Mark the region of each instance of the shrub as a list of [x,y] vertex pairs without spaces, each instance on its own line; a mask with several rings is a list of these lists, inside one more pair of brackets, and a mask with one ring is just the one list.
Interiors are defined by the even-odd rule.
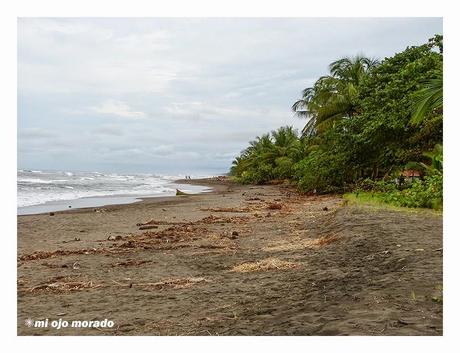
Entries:
[[398,206],[415,208],[416,207],[438,209],[442,209],[443,195],[443,179],[442,175],[427,176],[424,180],[416,180],[401,190],[399,190],[395,182],[364,180],[355,191],[363,191],[373,192],[373,195],[384,202]]
[[310,192],[315,191],[319,193],[335,192],[343,190],[345,179],[343,164],[343,161],[339,155],[333,155],[316,150],[310,153],[306,158],[302,160],[294,166],[294,177],[300,190],[306,192]]
[[264,183],[272,179],[273,179],[273,169],[271,165],[265,163],[261,163],[256,168],[252,168],[244,171],[239,179],[242,183],[247,184],[252,184],[250,183],[259,184]]

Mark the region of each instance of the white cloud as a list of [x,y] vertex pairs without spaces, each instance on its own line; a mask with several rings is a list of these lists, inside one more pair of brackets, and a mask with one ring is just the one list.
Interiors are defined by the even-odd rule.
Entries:
[[146,113],[139,111],[135,111],[127,104],[121,101],[110,99],[103,102],[98,106],[90,108],[94,112],[102,114],[113,115],[125,118],[146,118]]
[[205,120],[207,121],[228,122],[233,121],[234,123],[247,121],[247,119],[262,119],[266,122],[274,118],[274,119],[279,121],[280,117],[289,112],[288,108],[281,110],[268,107],[237,107],[229,103],[225,104],[218,104],[211,102],[192,101],[190,102],[175,102],[165,106],[163,109],[164,114],[172,117],[195,121]]
[[366,55],[383,58],[412,45],[423,44],[432,34],[442,32],[442,19],[424,18],[289,18],[205,18],[201,19],[133,18],[20,18],[18,24],[18,154],[20,166],[58,169],[72,162],[75,169],[97,169],[98,165],[135,171],[139,168],[154,172],[156,168],[209,167],[227,169],[234,154],[246,147],[249,140],[285,124],[301,128],[305,121],[294,118],[290,108],[302,90],[327,71],[328,64],[337,58],[362,52]]

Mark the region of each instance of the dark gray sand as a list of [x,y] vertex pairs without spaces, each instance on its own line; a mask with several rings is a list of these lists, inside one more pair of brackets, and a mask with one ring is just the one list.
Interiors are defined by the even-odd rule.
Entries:
[[[428,211],[405,211],[346,205],[341,198],[333,196],[308,197],[299,195],[290,188],[281,186],[239,186],[226,181],[197,181],[213,186],[216,190],[209,194],[145,200],[134,204],[103,207],[18,217],[18,335],[442,335],[442,216]],[[45,328],[29,327],[24,323],[27,318],[57,320],[113,320],[113,328]],[[151,229],[139,230],[142,223]]]

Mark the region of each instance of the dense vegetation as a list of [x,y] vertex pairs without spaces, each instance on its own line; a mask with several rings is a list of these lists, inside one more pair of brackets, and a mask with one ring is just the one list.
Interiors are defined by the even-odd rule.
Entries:
[[[329,65],[330,74],[319,78],[313,86],[305,89],[300,99],[294,103],[292,108],[296,115],[307,119],[307,123],[300,134],[291,127],[283,127],[255,139],[234,161],[230,174],[242,183],[264,183],[276,179],[283,179],[295,183],[301,191],[319,193],[356,191],[371,192],[386,201],[403,206],[440,208],[442,204],[442,82],[443,55],[442,36],[437,35],[424,45],[409,47],[404,51],[381,61],[360,56],[340,59]],[[401,172],[406,169],[419,170],[421,178],[410,183],[401,179]]]

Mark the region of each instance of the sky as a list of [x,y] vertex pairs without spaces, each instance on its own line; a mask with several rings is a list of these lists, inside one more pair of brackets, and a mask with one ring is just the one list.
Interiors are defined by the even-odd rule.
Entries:
[[306,122],[294,116],[290,107],[299,98],[303,89],[312,85],[315,80],[328,72],[328,64],[342,57],[360,54],[380,59],[391,56],[409,46],[422,44],[435,34],[442,33],[442,18],[242,18],[174,19],[162,18],[19,18],[18,23],[18,169],[130,172],[176,174],[219,174],[227,172],[233,159],[254,138],[281,126],[290,125],[300,130]]

